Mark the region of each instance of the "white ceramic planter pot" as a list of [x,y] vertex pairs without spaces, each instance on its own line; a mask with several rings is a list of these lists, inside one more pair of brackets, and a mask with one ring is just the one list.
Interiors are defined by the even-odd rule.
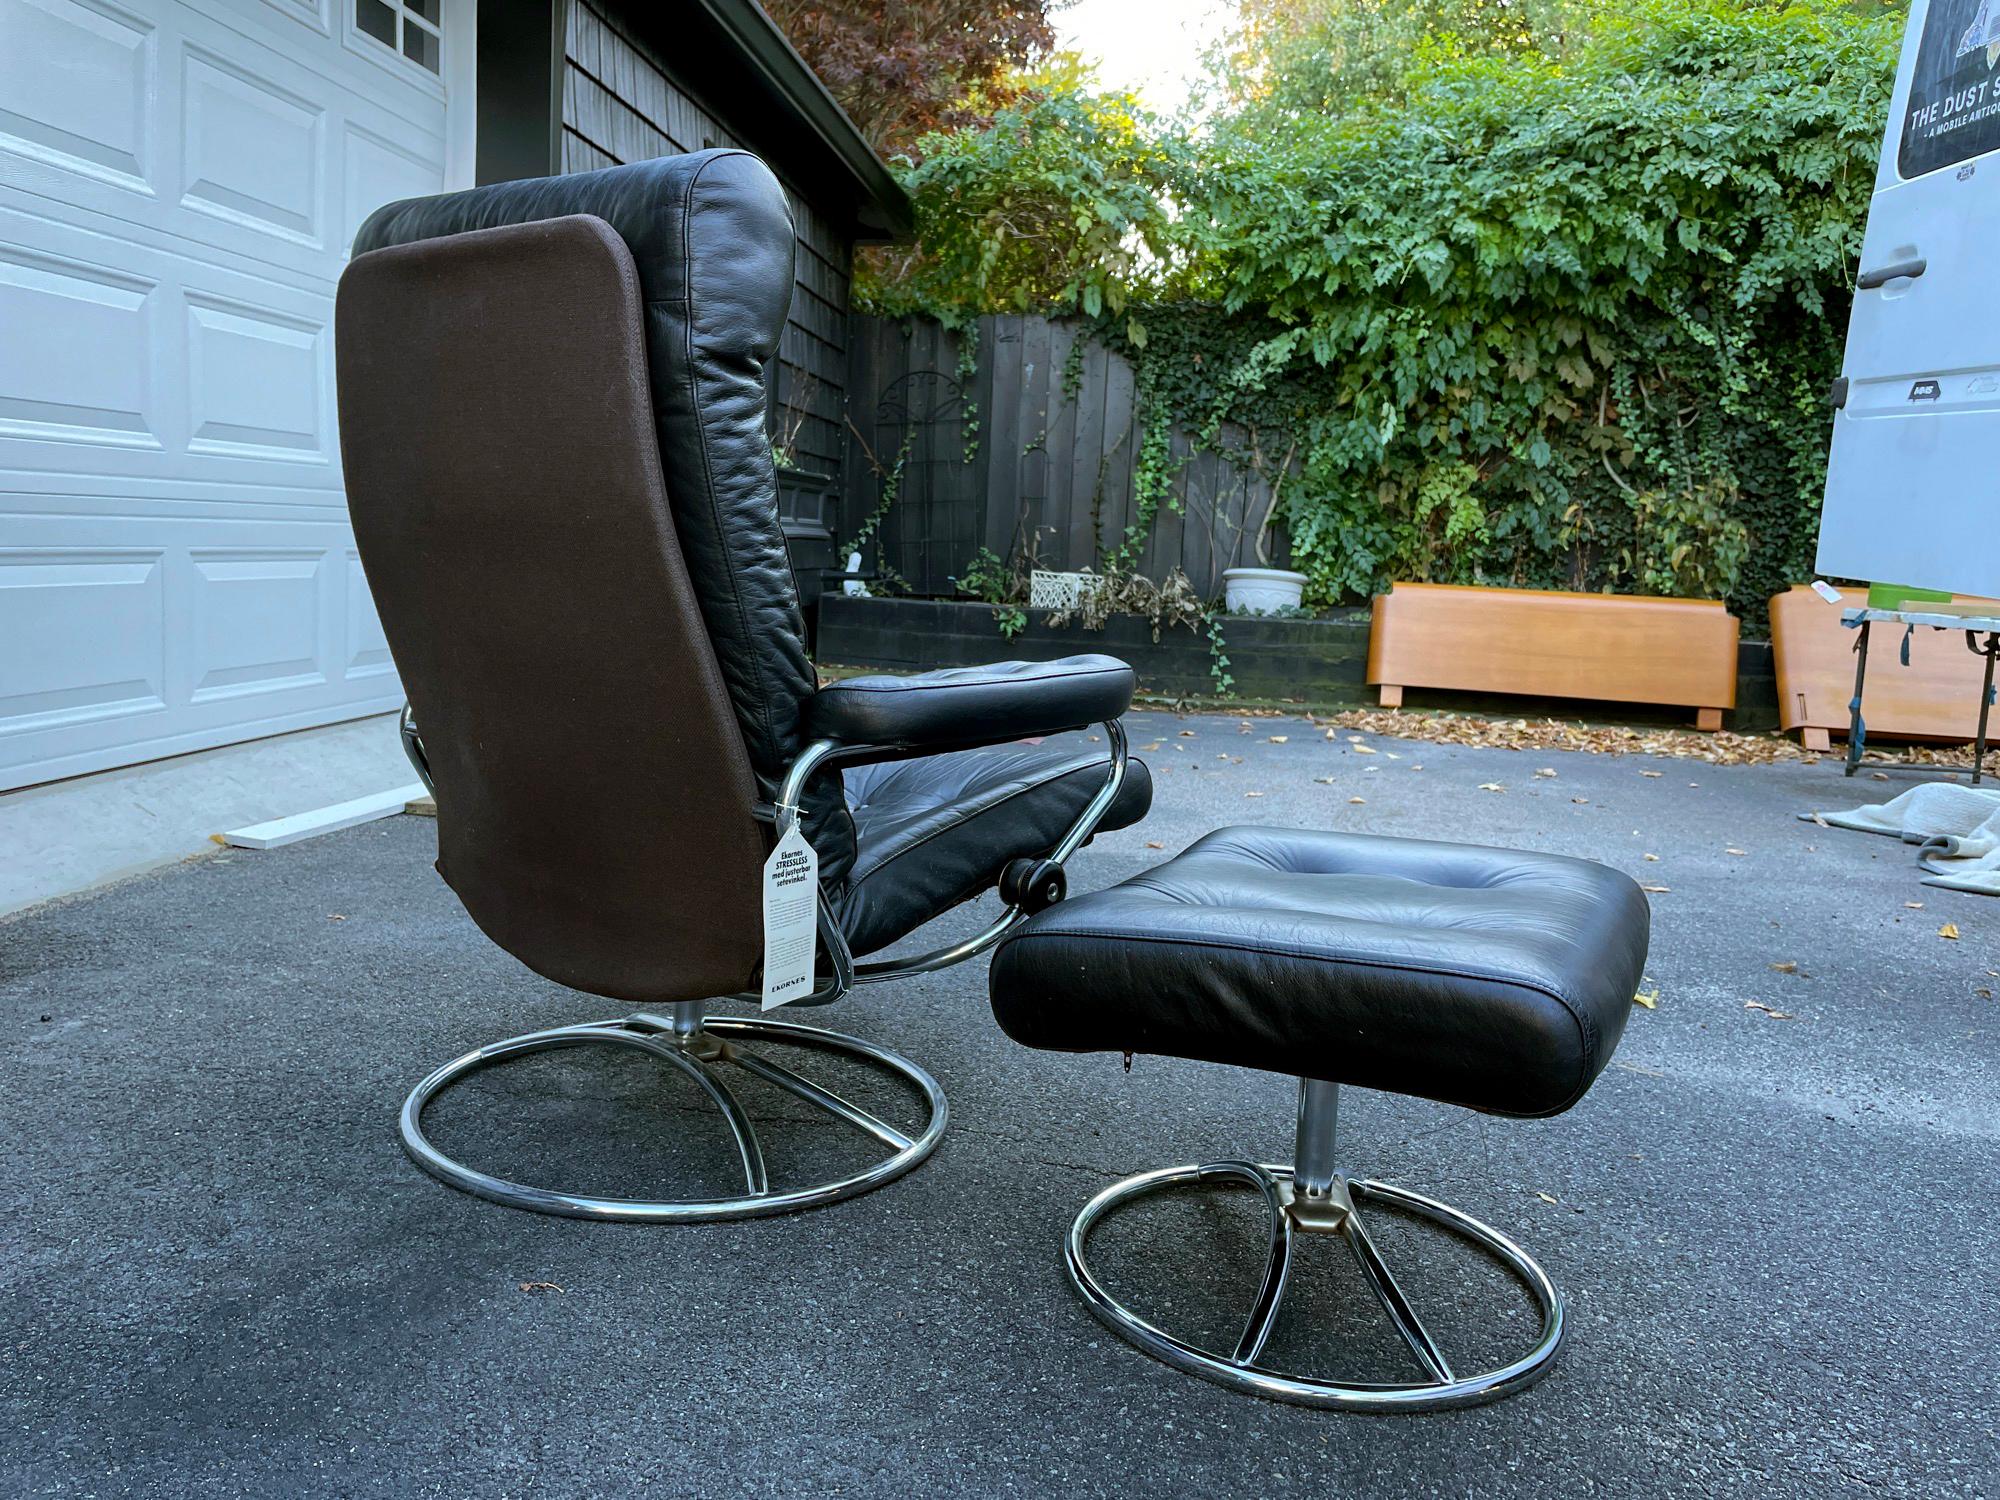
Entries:
[[1300,608],[1306,575],[1285,570],[1262,568],[1231,568],[1224,571],[1226,608],[1232,613],[1271,614],[1284,608]]

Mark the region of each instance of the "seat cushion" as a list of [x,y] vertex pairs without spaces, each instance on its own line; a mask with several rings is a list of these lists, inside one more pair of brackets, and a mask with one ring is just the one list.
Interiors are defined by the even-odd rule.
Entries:
[[989,979],[995,1017],[1009,1036],[1031,1047],[1072,1051],[1112,1050],[1176,1055],[1425,1097],[1498,1114],[1543,1117],[1575,1105],[1605,1066],[1622,1032],[1647,954],[1650,909],[1633,880],[1596,863],[1550,855],[1408,839],[1247,826],[1212,832],[1175,859],[1108,889],[1060,903],[1031,920],[997,947]]
[[[857,831],[857,860],[839,906],[844,931],[856,956],[880,949],[941,913],[991,888],[1009,861],[1049,854],[1104,783],[1108,762],[1107,749],[1078,735],[1040,746],[1009,745],[864,766],[846,771],[846,793]],[[1107,831],[1135,824],[1150,808],[1152,789],[1146,765],[1132,758],[1119,793],[1097,828]]]

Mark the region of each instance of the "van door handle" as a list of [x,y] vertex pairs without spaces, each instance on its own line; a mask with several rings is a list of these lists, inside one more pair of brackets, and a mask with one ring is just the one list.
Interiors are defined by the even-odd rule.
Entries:
[[1927,259],[1920,257],[1895,263],[1860,273],[1855,284],[1858,291],[1878,288],[1895,278],[1920,278],[1927,270]]

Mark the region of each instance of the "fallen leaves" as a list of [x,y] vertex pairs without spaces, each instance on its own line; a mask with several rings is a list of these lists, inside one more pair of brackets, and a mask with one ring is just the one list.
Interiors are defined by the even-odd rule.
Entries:
[[1558,772],[1553,768],[1541,768],[1534,771],[1534,776],[1539,779],[1557,778]]
[[1671,888],[1662,884],[1644,884],[1640,887],[1643,892],[1650,893],[1670,893]]
[[1633,1002],[1643,1008],[1650,1010],[1658,1009],[1659,991],[1656,986],[1652,991],[1642,990],[1636,991],[1633,997]]
[[1315,784],[1327,785],[1331,785],[1335,783],[1335,778],[1331,776],[1314,777]]
[[1504,785],[1496,782],[1481,783],[1479,789],[1483,791],[1494,793],[1503,793],[1507,790]]
[[1144,846],[1149,849],[1162,849],[1164,846],[1162,841],[1148,840]]
[[1582,796],[1575,796],[1570,799],[1572,804],[1581,805],[1588,805],[1590,799]]
[[1796,974],[1798,970],[1798,965],[1795,961],[1773,962],[1769,967],[1775,972],[1786,974]]
[[1731,731],[1706,733],[1655,726],[1601,726],[1554,719],[1488,719],[1468,714],[1356,709],[1316,717],[1316,722],[1329,725],[1329,739],[1336,729],[1351,729],[1393,738],[1488,748],[1569,750],[1597,754],[1645,754],[1704,760],[1717,764],[1752,764],[1801,759],[1802,752],[1792,741],[1778,734],[1747,734]]
[[[1326,737],[1334,740],[1342,730],[1355,730],[1396,739],[1513,750],[1565,750],[1593,754],[1631,754],[1704,761],[1715,765],[1749,765],[1800,761],[1814,765],[1821,759],[1781,733],[1703,732],[1658,726],[1597,725],[1554,719],[1491,719],[1465,713],[1412,710],[1355,709],[1310,716],[1315,724],[1327,726]],[[1962,745],[1917,745],[1876,747],[1871,741],[1870,751],[1891,765],[1964,765],[1967,753]],[[2000,749],[1988,757],[2000,766]],[[1659,778],[1664,772],[1644,771],[1640,774]]]
[[1798,1019],[1796,1015],[1776,1009],[1761,1002],[1752,1000],[1744,1003],[1744,1009],[1760,1012],[1772,1019],[1783,1020]]
[[1907,901],[1903,904],[1905,909],[1914,910],[1920,910],[1924,909],[1925,902]]
[[1960,931],[1955,923],[1947,922],[1941,926],[1937,933],[1939,937],[1947,940],[1956,941],[1960,939]]
[[1357,795],[1358,796],[1351,796],[1348,800],[1351,805],[1365,804],[1365,799]]
[[1259,791],[1250,791],[1243,794],[1246,799],[1262,798],[1266,793]]
[[1729,847],[1724,850],[1725,855],[1740,857],[1747,856],[1747,851],[1743,849],[1734,847]]
[[1283,744],[1288,742],[1288,735],[1274,735],[1268,737],[1268,742],[1275,744]]
[[535,1293],[548,1292],[563,1293],[566,1289],[561,1285],[547,1281],[523,1281],[518,1284],[518,1289],[524,1293]]

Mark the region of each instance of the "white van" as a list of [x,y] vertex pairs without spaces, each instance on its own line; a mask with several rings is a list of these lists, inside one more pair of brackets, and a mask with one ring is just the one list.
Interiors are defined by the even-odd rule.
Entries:
[[2000,0],[1912,0],[1864,242],[1841,378],[1834,387],[1836,414],[1817,565],[1822,574],[1987,596],[2000,595],[2000,276],[2000,60]]

